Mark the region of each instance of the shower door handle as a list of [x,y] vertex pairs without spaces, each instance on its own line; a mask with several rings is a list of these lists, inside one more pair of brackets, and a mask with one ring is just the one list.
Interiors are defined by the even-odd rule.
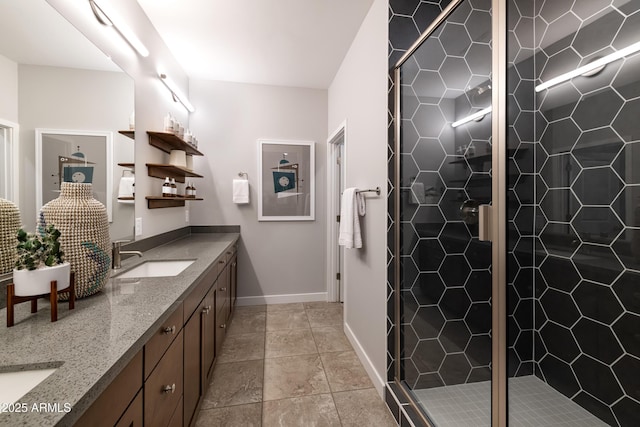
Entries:
[[491,231],[490,227],[491,223],[491,206],[486,204],[480,204],[478,201],[471,199],[464,201],[460,208],[460,216],[465,223],[471,225],[478,224],[478,236],[480,241],[491,241]]
[[484,204],[485,205],[479,205],[478,220],[479,229],[478,232],[478,237],[480,241],[492,241],[491,228],[492,206]]
[[478,219],[479,207],[480,206],[479,202],[473,199],[469,199],[462,203],[459,209],[460,216],[465,223],[469,225],[473,225],[478,223]]

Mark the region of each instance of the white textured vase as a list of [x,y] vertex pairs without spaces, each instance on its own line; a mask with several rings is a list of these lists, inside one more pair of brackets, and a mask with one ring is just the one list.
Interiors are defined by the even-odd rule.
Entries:
[[30,296],[46,294],[50,293],[51,289],[51,282],[56,281],[58,290],[68,288],[70,279],[70,271],[71,264],[67,262],[49,267],[41,267],[34,270],[21,269],[23,270],[13,269],[13,281],[16,296]]
[[[75,272],[75,292],[77,298],[85,297],[100,291],[106,283],[109,277],[111,269],[111,245],[107,212],[105,206],[94,198],[92,192],[92,184],[62,182],[60,196],[44,205],[41,210],[38,221],[38,228],[53,225],[61,232],[59,240],[64,255],[64,259],[71,264],[71,270]],[[68,299],[68,295],[60,294],[60,300]]]
[[0,198],[0,274],[12,272],[17,256],[17,252],[16,247],[18,242],[16,236],[20,226],[20,214],[16,205],[10,201]]

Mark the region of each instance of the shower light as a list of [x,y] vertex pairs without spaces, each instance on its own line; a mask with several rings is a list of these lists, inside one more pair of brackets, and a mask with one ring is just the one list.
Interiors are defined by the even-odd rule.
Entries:
[[543,83],[535,87],[535,92],[540,92],[551,87],[559,84],[578,76],[585,75],[601,67],[603,67],[612,62],[637,52],[640,51],[640,41],[615,52],[598,59],[590,63],[580,67],[572,71],[562,74]]
[[[145,45],[138,38],[128,25],[126,25],[119,15],[114,11],[108,7],[108,3],[102,3],[102,7],[94,0],[89,0],[92,11],[97,20],[103,25],[113,27],[127,42],[127,43],[143,57],[149,56],[149,52]],[[106,5],[107,10],[104,9]]]
[[481,119],[492,111],[492,107],[490,106],[488,107],[454,122],[450,125],[454,128],[469,122],[472,121]]
[[190,112],[194,112],[195,109],[188,99],[180,90],[175,84],[166,74],[159,72],[158,75],[160,79],[167,88],[171,93],[174,99],[174,101],[179,102]]

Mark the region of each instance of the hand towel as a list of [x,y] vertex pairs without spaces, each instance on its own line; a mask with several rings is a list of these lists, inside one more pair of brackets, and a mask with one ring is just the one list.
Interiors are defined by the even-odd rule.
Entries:
[[233,179],[233,202],[237,204],[249,204],[249,181],[245,179]]
[[[133,176],[122,176],[119,183],[118,196],[120,198],[129,197],[133,197],[134,193],[135,177]],[[119,203],[128,203],[130,204],[135,202],[132,200],[118,200]]]
[[347,188],[343,193],[341,200],[341,210],[339,236],[338,244],[347,248],[362,248],[362,239],[359,216],[365,216],[365,209],[364,196],[358,192],[358,188]]

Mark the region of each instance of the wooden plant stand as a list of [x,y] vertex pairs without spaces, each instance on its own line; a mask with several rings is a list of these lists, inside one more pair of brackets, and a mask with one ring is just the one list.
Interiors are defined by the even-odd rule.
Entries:
[[75,272],[70,272],[70,283],[67,288],[58,290],[57,287],[57,281],[51,281],[51,292],[43,294],[28,296],[19,296],[15,295],[15,288],[14,283],[7,285],[7,327],[11,327],[14,326],[14,307],[18,304],[29,301],[31,302],[31,313],[37,313],[37,299],[49,296],[51,308],[51,322],[57,321],[58,311],[58,294],[68,292],[69,294],[69,298],[68,302],[70,310],[75,308]]

